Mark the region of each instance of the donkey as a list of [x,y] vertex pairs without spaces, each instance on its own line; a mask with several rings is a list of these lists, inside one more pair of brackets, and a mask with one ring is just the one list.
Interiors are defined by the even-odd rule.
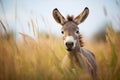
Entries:
[[86,6],[82,13],[77,16],[78,17],[73,18],[73,16],[69,16],[68,14],[67,19],[64,18],[57,8],[56,7],[53,11],[53,16],[56,22],[62,25],[61,32],[62,33],[65,47],[68,53],[68,55],[67,55],[70,60],[71,64],[75,64],[81,68],[86,70],[91,76],[94,79],[92,80],[96,80],[97,78],[97,66],[95,57],[93,53],[88,50],[84,48],[83,47],[83,43],[81,38],[82,38],[80,33],[79,30],[78,25],[83,22],[84,22],[87,17],[89,13],[89,10]]

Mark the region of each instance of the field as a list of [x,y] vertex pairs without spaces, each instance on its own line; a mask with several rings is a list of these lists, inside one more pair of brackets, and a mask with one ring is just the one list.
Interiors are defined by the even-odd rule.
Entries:
[[[53,34],[47,35],[43,33],[37,33],[37,39],[34,39],[28,35],[23,33],[18,34],[22,36],[22,38],[23,39],[17,40],[13,31],[7,30],[6,26],[3,25],[5,24],[1,22],[2,25],[0,26],[2,30],[1,29],[0,36],[0,80],[91,80],[89,76],[81,70],[78,72],[80,72],[79,76],[74,69],[66,71],[62,70],[61,65],[63,59],[67,52],[64,48],[62,40],[62,38],[56,37]],[[96,42],[92,43],[86,42],[84,47],[90,50],[95,54],[98,66],[98,72],[99,80],[120,80],[120,35],[111,28],[113,27],[110,27],[106,29],[107,34],[106,37],[106,42],[101,41],[98,43]]]

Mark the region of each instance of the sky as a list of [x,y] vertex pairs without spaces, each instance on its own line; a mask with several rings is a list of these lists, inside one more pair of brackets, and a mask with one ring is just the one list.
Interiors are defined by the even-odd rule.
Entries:
[[[47,32],[47,33],[51,32],[57,36],[61,36],[61,25],[57,24],[55,20],[53,19],[52,12],[54,8],[58,8],[58,9],[65,18],[69,13],[69,15],[73,15],[74,17],[81,13],[84,9],[86,7],[88,7],[90,12],[87,18],[84,22],[79,25],[79,29],[81,33],[86,39],[91,38],[94,34],[96,32],[100,29],[101,29],[101,25],[110,21],[111,21],[117,31],[120,27],[118,25],[117,19],[117,15],[119,15],[120,11],[119,7],[116,5],[116,1],[114,0],[0,0],[0,21],[1,19],[4,23],[8,23],[6,25],[11,29],[19,36],[19,32],[21,32],[29,35],[34,37],[34,34],[32,30],[29,26],[30,25],[31,27],[31,19],[34,23],[36,24],[34,24],[37,31],[43,32]],[[107,16],[105,16],[103,8],[105,7],[107,10]]]

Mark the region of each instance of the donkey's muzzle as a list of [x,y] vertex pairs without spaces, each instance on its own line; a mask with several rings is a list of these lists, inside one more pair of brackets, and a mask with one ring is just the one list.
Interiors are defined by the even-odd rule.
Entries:
[[66,42],[66,46],[68,51],[71,51],[73,47],[74,43],[72,42]]

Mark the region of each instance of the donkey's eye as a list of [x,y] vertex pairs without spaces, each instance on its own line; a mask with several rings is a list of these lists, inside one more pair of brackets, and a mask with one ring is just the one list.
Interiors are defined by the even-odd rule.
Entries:
[[64,34],[64,31],[61,31],[62,34]]
[[77,34],[79,34],[79,31],[76,31]]

